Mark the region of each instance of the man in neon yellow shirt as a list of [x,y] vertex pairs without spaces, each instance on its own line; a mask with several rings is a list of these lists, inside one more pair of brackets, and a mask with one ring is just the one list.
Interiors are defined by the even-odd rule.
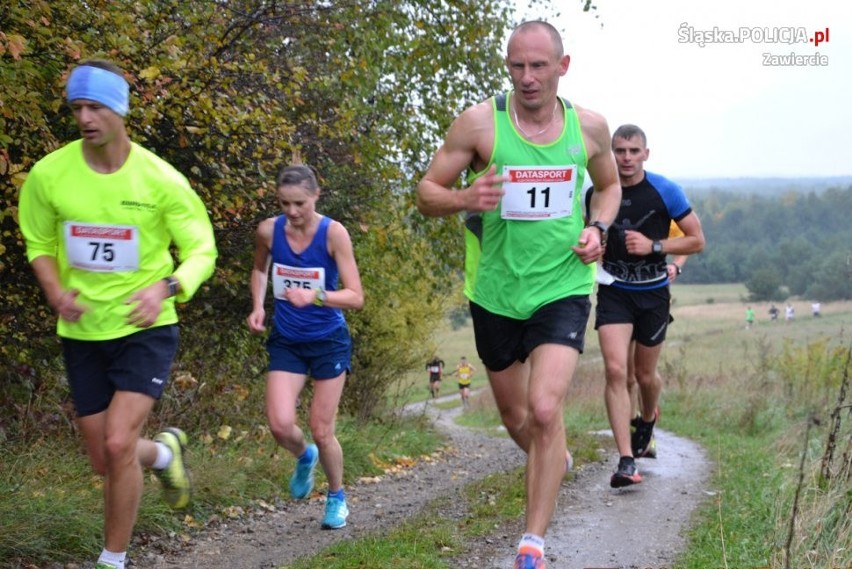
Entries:
[[[62,340],[67,374],[79,425],[92,468],[104,477],[105,544],[96,569],[123,569],[143,486],[142,466],[153,468],[163,484],[165,498],[172,507],[184,508],[190,500],[190,481],[182,459],[187,436],[177,428],[166,429],[151,440],[140,438],[148,416],[164,390],[176,350],[178,333],[175,301],[187,301],[212,273],[217,255],[212,228],[205,207],[184,177],[165,161],[130,140],[123,119],[129,108],[129,86],[119,68],[109,62],[97,60],[82,63],[69,74],[66,95],[82,137],[51,153],[34,165],[21,191],[19,213],[21,229],[26,241],[28,258],[50,306],[58,316],[57,331]],[[181,263],[176,269],[169,248],[173,241],[179,252]]]

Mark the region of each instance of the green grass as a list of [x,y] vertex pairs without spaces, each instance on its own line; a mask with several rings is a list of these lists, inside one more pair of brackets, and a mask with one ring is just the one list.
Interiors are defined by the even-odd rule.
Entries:
[[736,303],[744,301],[748,294],[748,289],[742,284],[685,285],[678,282],[671,286],[671,291],[674,307],[681,306],[708,304]]
[[[34,442],[25,452],[7,447],[0,448],[0,453],[9,459],[0,470],[0,528],[0,559],[11,559],[18,556],[48,560],[67,559],[81,552],[97,552],[102,546],[102,480],[92,473],[77,443],[69,448],[68,442],[54,439],[44,439]],[[149,493],[140,508],[139,530],[158,532],[176,528],[174,517],[156,496]]]
[[743,424],[742,416],[748,412],[748,404],[739,410],[730,404],[725,410],[718,403],[721,396],[711,390],[704,390],[699,397],[685,397],[678,393],[671,395],[666,402],[665,424],[668,429],[700,442],[715,465],[715,472],[708,490],[711,494],[697,516],[698,523],[691,533],[691,546],[678,567],[699,568],[725,566],[725,561],[733,567],[766,567],[774,545],[768,534],[774,531],[773,507],[784,473],[780,466],[777,453],[773,449],[773,442],[780,432],[779,422],[771,419],[761,421],[761,426],[750,428]]
[[[665,404],[665,427],[701,443],[716,466],[710,488],[714,494],[700,509],[690,536],[690,547],[677,567],[689,568],[722,567],[779,567],[791,521],[791,498],[798,480],[801,449],[798,444],[809,412],[826,414],[826,406],[818,404],[816,382],[810,396],[799,391],[792,402],[785,393],[786,387],[772,374],[763,375],[758,371],[743,370],[741,375],[669,392]],[[822,543],[822,552],[813,547],[793,553],[791,567],[847,567],[852,561],[849,524],[835,523],[833,528],[826,528],[823,514],[815,515],[803,510],[795,521],[800,534],[813,535]],[[842,481],[835,480],[828,491],[821,491],[815,473],[822,457],[826,431],[824,427],[821,434],[813,431],[811,449],[801,473],[813,480],[803,488],[810,494],[807,507],[813,512],[830,512],[838,519],[838,511],[849,510],[850,498],[847,485],[845,501]],[[815,564],[804,564],[805,557],[815,558]],[[846,552],[833,549],[845,542]],[[849,436],[851,426],[847,423],[843,431]],[[824,539],[827,531],[832,537]]]
[[[478,359],[473,338],[472,325],[469,318],[463,326],[454,328],[448,323],[441,329],[436,332],[435,340],[436,346],[435,354],[446,363],[440,394],[444,395],[458,392],[457,377],[449,375],[455,370],[456,365],[462,356],[466,356],[476,369],[472,382],[472,388],[480,387],[487,383],[483,365]],[[398,386],[389,394],[393,399],[392,404],[399,406],[428,399],[431,395],[429,390],[428,373],[425,368],[425,360],[421,368],[408,371],[400,381]]]
[[[92,472],[76,438],[42,439],[26,449],[1,446],[0,490],[0,567],[21,567],[27,563],[70,562],[96,557],[102,546],[102,480]],[[294,458],[275,444],[265,424],[233,428],[228,439],[220,438],[216,433],[192,437],[188,449],[188,460],[193,473],[194,487],[192,508],[185,512],[173,513],[162,502],[158,483],[150,472],[146,472],[144,493],[134,534],[190,533],[212,519],[227,517],[234,512],[250,509],[262,502],[289,499],[286,482],[294,466]],[[345,416],[338,419],[337,433],[346,457],[345,484],[364,476],[375,476],[398,464],[410,464],[444,444],[444,439],[425,426],[422,418],[399,419],[362,425]],[[323,490],[326,484],[322,471],[317,470],[317,490]]]
[[[852,567],[852,540],[848,521],[852,506],[852,493],[836,479],[826,488],[814,472],[824,452],[826,414],[837,395],[837,385],[819,378],[818,369],[832,347],[847,345],[852,302],[824,304],[822,319],[811,318],[808,301],[792,300],[798,316],[793,323],[769,322],[768,303],[750,303],[759,316],[753,330],[744,330],[746,288],[740,285],[696,286],[679,285],[673,289],[675,323],[670,329],[660,368],[667,382],[663,397],[666,428],[702,443],[715,465],[707,499],[695,517],[689,548],[675,566],[681,569],[704,569],[708,567],[782,567],[793,497],[798,480],[800,448],[788,441],[800,439],[808,414],[819,410],[824,426],[813,434],[812,450],[805,465],[802,501],[796,522],[797,534],[791,553],[791,567]],[[604,380],[597,339],[590,322],[585,352],[571,387],[565,416],[567,432],[580,440],[569,441],[571,448],[590,449],[584,460],[595,460],[594,446],[585,444],[580,433],[609,428],[602,404]],[[499,416],[478,398],[472,411],[463,414],[460,423],[492,433],[497,431]],[[849,439],[850,426],[848,419],[840,433]],[[486,521],[492,512],[480,516]]]
[[[72,460],[68,460],[67,449],[53,441],[44,440],[34,444],[27,452],[10,455],[10,448],[0,448],[3,455],[11,458],[6,467],[0,470],[0,492],[4,498],[0,502],[0,524],[3,528],[0,539],[13,541],[15,549],[26,551],[41,551],[48,555],[62,555],[66,548],[95,548],[100,542],[100,522],[95,519],[93,510],[99,502],[100,493],[98,483]],[[77,516],[79,511],[82,522],[70,529],[68,520]],[[7,558],[9,554],[1,554],[0,558]],[[44,529],[32,531],[35,527]]]
[[[694,287],[675,286],[674,322],[659,366],[666,381],[662,402],[666,428],[700,442],[716,465],[708,490],[712,492],[695,516],[688,550],[675,566],[679,569],[717,567],[783,567],[793,502],[798,490],[797,516],[791,547],[791,567],[811,569],[852,566],[852,494],[840,460],[852,436],[848,412],[839,415],[839,440],[831,479],[819,473],[842,370],[843,347],[848,347],[852,303],[823,303],[823,318],[811,318],[807,301],[795,301],[797,320],[790,324],[768,322],[767,305],[754,304],[759,319],[754,329],[744,330],[743,286]],[[5,441],[0,449],[0,560],[76,562],[94,556],[101,546],[101,482],[90,471],[77,439],[70,434],[66,439],[42,440],[25,449],[13,448]],[[294,459],[275,445],[262,419],[255,423],[233,424],[229,438],[195,432],[189,446],[196,487],[190,517],[169,512],[159,499],[157,484],[149,475],[135,533],[190,533],[213,517],[284,497]],[[456,498],[467,505],[462,520],[439,515],[447,498],[436,499],[426,511],[385,535],[341,542],[312,560],[301,560],[294,568],[372,566],[440,568],[464,552],[465,537],[487,534],[499,521],[520,517],[523,512],[523,483],[521,470],[469,484]],[[363,426],[342,415],[337,429],[346,457],[346,482],[378,474],[397,464],[410,464],[445,443],[417,419],[388,419]],[[609,428],[603,405],[603,370],[595,333],[590,322],[585,353],[569,391],[565,417],[569,446],[577,462],[597,460],[599,441],[587,432]],[[473,389],[487,385],[474,348],[470,324],[458,329],[439,330],[435,341],[450,370],[462,354],[478,365]],[[460,422],[496,436],[505,436],[487,389],[475,395]],[[415,400],[428,398],[426,371],[418,368],[400,379]],[[453,377],[444,382],[443,394],[458,393]],[[460,401],[455,397],[443,405],[456,408]],[[821,422],[805,429],[812,414]],[[804,468],[798,465],[806,447]],[[319,474],[318,490],[326,483]]]
[[[792,323],[770,322],[767,315],[753,330],[744,330],[743,304],[680,305],[675,311],[675,321],[661,368],[668,381],[664,397],[666,427],[701,443],[716,466],[711,487],[715,493],[698,512],[689,548],[676,567],[692,568],[719,567],[783,567],[792,515],[792,497],[798,486],[804,494],[794,525],[796,530],[790,557],[790,567],[847,567],[852,565],[852,539],[848,519],[852,495],[840,480],[834,480],[821,489],[817,471],[824,453],[828,415],[837,397],[844,351],[850,345],[845,329],[852,313],[852,303],[832,303],[825,317],[816,319],[797,307],[798,319]],[[822,425],[813,429],[810,450],[800,470],[804,426],[811,415],[820,419]],[[849,440],[851,427],[848,419],[839,432]],[[806,547],[804,535],[813,535],[814,544]],[[797,484],[800,474],[805,484]]]
[[[492,475],[467,485],[458,496],[445,496],[437,498],[423,511],[396,528],[384,533],[377,533],[365,538],[341,541],[313,557],[299,560],[279,569],[349,569],[353,567],[399,567],[415,569],[447,569],[447,560],[463,553],[465,542],[471,538],[489,534],[504,521],[515,519],[523,514],[525,502],[522,468],[511,472]],[[457,510],[450,505],[461,501],[468,507],[462,517],[450,514]]]

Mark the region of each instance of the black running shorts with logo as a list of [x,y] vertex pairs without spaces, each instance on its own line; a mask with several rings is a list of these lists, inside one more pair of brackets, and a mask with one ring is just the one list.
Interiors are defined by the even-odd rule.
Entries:
[[670,316],[670,291],[668,286],[660,287],[655,289],[638,291],[621,289],[613,286],[599,285],[597,296],[595,330],[607,324],[633,324],[633,338],[640,344],[651,347],[662,343],[665,339]]
[[591,309],[591,304],[588,296],[570,296],[547,304],[538,309],[529,319],[521,320],[494,314],[470,301],[470,306],[478,355],[486,368],[492,371],[501,371],[509,367],[516,361],[524,362],[535,348],[543,344],[555,344],[568,346],[582,353],[586,328]]
[[78,418],[96,414],[107,409],[116,391],[125,391],[145,394],[156,400],[160,398],[167,383],[173,361],[177,350],[179,333],[177,325],[166,325],[142,330],[120,338],[93,341],[62,338],[63,351],[71,394]]

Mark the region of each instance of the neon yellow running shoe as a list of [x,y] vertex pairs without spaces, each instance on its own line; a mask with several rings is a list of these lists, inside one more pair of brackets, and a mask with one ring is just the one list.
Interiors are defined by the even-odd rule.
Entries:
[[191,481],[184,460],[185,447],[188,441],[186,434],[180,429],[170,427],[160,432],[154,437],[154,441],[164,444],[172,450],[173,456],[171,463],[165,468],[161,470],[153,470],[162,484],[164,500],[174,509],[183,509],[189,504],[191,495]]

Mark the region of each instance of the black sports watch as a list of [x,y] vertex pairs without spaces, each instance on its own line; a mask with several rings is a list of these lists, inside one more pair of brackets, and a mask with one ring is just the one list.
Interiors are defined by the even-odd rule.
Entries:
[[679,275],[682,273],[682,267],[676,263],[671,263],[675,266],[676,270],[676,274]]
[[586,227],[595,227],[600,230],[601,237],[601,241],[602,247],[606,245],[608,233],[608,226],[602,222],[596,220],[588,223]]
[[172,297],[177,296],[180,285],[179,281],[173,276],[169,276],[162,279],[167,283],[168,291],[168,297]]
[[662,244],[660,240],[654,240],[652,244],[652,253],[659,254],[663,252],[663,248]]

